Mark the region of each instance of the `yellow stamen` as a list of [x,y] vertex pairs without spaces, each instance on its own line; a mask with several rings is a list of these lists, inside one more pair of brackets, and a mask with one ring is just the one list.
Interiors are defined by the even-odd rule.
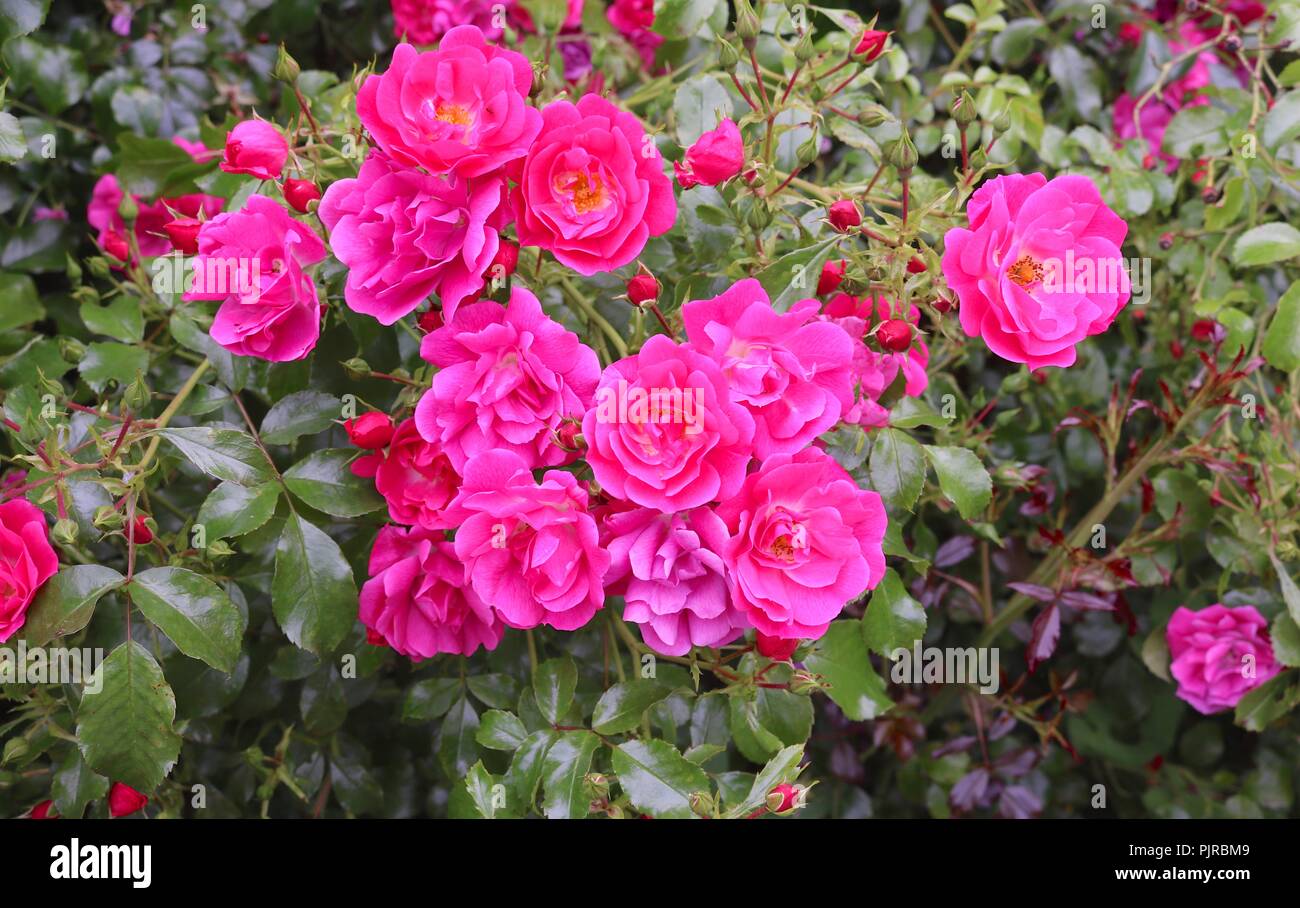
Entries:
[[1043,274],[1043,266],[1027,255],[1020,258],[1008,269],[1007,273],[1011,280],[1023,287],[1042,280]]

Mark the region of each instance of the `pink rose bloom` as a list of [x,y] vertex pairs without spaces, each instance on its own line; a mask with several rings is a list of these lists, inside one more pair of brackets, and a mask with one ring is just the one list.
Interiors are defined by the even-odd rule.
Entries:
[[512,200],[521,245],[535,245],[552,252],[557,260],[584,275],[617,269],[639,255],[649,238],[666,232],[676,220],[676,204],[671,181],[664,172],[662,158],[638,119],[597,95],[587,94],[575,104],[565,100],[552,101],[542,112],[542,130],[524,162]]
[[574,334],[545,315],[535,295],[516,286],[506,308],[490,300],[463,307],[450,322],[423,337],[421,356],[440,368],[418,406],[415,420],[423,437],[440,446],[456,469],[463,473],[469,460],[494,449],[512,451],[531,468],[562,465],[576,457],[556,444],[554,436],[563,421],[580,421],[590,406],[601,371],[596,354]]
[[785,313],[776,313],[759,281],[744,278],[715,298],[688,302],[681,311],[689,344],[721,365],[732,399],[746,407],[755,419],[754,456],[761,459],[778,452],[794,453],[810,444],[818,435],[834,426],[852,403],[852,340],[840,326],[817,318],[821,305],[813,298],[797,302]]
[[194,262],[194,282],[183,298],[187,300],[223,300],[209,332],[214,341],[233,353],[275,362],[303,359],[314,347],[319,337],[323,305],[318,299],[315,284],[303,269],[326,258],[325,244],[306,224],[291,217],[287,211],[269,198],[254,193],[240,211],[221,214],[203,225],[198,236],[199,253]]
[[481,646],[489,652],[497,647],[504,632],[490,605],[485,604],[466,582],[464,566],[455,554],[454,547],[441,532],[387,525],[380,530],[368,563],[371,578],[361,587],[359,617],[374,642],[376,638],[411,659],[426,659],[442,653],[470,656]]
[[715,361],[687,345],[677,345],[664,334],[651,336],[637,354],[611,364],[600,378],[595,405],[583,419],[583,434],[589,448],[585,456],[600,485],[610,496],[667,512],[690,509],[737,494],[752,456],[755,419],[745,407],[731,400],[727,379]]
[[381,450],[360,458],[350,466],[355,475],[374,478],[377,491],[386,499],[390,519],[397,523],[431,530],[451,528],[455,524],[450,522],[443,512],[457,492],[460,478],[440,446],[426,441],[421,437],[413,419],[407,419],[396,427],[386,452]]
[[504,3],[499,0],[390,0],[395,22],[394,35],[420,45],[432,45],[455,26],[470,25],[480,28],[487,40],[495,41],[501,38],[504,30],[495,13],[496,7],[504,6],[508,17],[516,5],[514,0]]
[[392,158],[403,165],[420,166],[436,176],[452,172],[463,177],[481,176],[525,155],[541,127],[541,114],[527,103],[533,80],[532,66],[523,55],[488,44],[479,28],[467,24],[447,31],[436,51],[419,53],[409,44],[397,45],[388,71],[366,78],[357,96],[357,115],[377,144]]
[[1027,364],[1031,371],[1047,366],[1067,367],[1076,361],[1076,344],[1107,329],[1130,297],[1130,284],[1120,250],[1128,225],[1105,204],[1092,180],[1082,175],[1061,175],[1049,181],[1041,174],[1004,174],[986,182],[970,198],[967,211],[971,228],[951,228],[946,234],[942,266],[945,277],[960,299],[959,320],[968,337],[981,336],[992,352],[1007,360]]
[[743,614],[732,605],[725,578],[725,569],[721,554],[729,538],[725,524],[710,508],[704,507],[669,515],[646,507],[611,512],[603,519],[604,545],[613,558],[605,585],[625,595],[624,620],[639,624],[644,642],[659,654],[683,656],[694,646],[720,646],[739,637],[749,625]]
[[730,118],[722,120],[717,128],[703,134],[686,152],[684,166],[676,161],[673,166],[676,177],[683,190],[699,185],[717,185],[737,175],[744,166],[744,147],[739,128]]
[[[892,386],[901,371],[904,381],[904,395],[920,398],[928,386],[927,368],[929,359],[928,347],[916,332],[911,348],[901,352],[878,350],[868,346],[865,337],[873,324],[892,317],[894,307],[883,297],[854,297],[840,292],[829,299],[823,309],[823,317],[839,325],[855,341],[852,369],[856,394],[854,405],[845,411],[842,421],[868,428],[886,427],[889,423],[889,411],[877,402],[886,390]],[[909,322],[919,324],[920,310],[912,304],[909,308]]]
[[860,489],[846,471],[820,449],[808,448],[796,454],[776,454],[764,461],[760,469],[748,476],[739,494],[722,502],[716,509],[732,536],[723,551],[734,601],[761,634],[788,639],[817,639],[846,604],[877,585],[885,570],[882,542],[888,522],[879,494]]
[[363,164],[356,179],[338,180],[328,187],[317,211],[330,233],[330,248],[349,269],[344,294],[348,307],[389,326],[415,309],[432,293],[439,294],[445,318],[452,318],[461,303],[474,299],[484,286],[484,274],[498,251],[500,230],[507,224],[508,210],[504,205],[505,182],[497,176],[474,179],[432,176],[419,170],[399,166],[380,151],[374,149]]
[[653,69],[656,49],[666,39],[651,30],[654,20],[654,0],[615,0],[606,11],[607,19],[614,27],[638,52],[646,69]]
[[280,177],[289,154],[289,146],[282,133],[274,126],[264,120],[253,119],[240,122],[228,133],[223,158],[219,169],[232,174],[248,174],[263,180],[276,180]]
[[23,626],[27,611],[43,583],[57,572],[59,566],[57,557],[50,543],[45,516],[40,510],[23,498],[0,503],[0,643],[7,641]]
[[1178,683],[1177,696],[1190,704],[1200,713],[1209,714],[1234,707],[1247,693],[1271,679],[1281,671],[1281,666],[1275,659],[1265,619],[1253,606],[1229,607],[1217,603],[1195,612],[1183,606],[1175,610],[1166,628],[1166,637],[1171,659],[1170,672]]
[[448,512],[458,523],[454,549],[481,600],[491,603],[504,623],[519,630],[544,625],[560,630],[575,630],[586,624],[604,603],[603,577],[610,563],[610,554],[601,548],[595,519],[587,512],[588,492],[571,473],[549,469],[538,485],[526,463],[511,451],[489,451],[468,462],[462,487]]

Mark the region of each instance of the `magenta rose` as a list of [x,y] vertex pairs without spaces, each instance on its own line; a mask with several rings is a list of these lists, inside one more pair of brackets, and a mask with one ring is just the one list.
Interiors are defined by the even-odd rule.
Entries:
[[1120,250],[1128,225],[1105,204],[1092,180],[1082,175],[1061,175],[1049,181],[1041,174],[1004,174],[986,182],[971,196],[967,208],[970,228],[951,228],[946,234],[942,266],[945,278],[960,298],[960,324],[969,337],[981,336],[992,352],[1007,360],[1026,364],[1032,370],[1048,366],[1066,367],[1075,363],[1077,343],[1106,330],[1130,297],[1130,287]]
[[730,399],[727,377],[712,359],[661,334],[650,337],[638,353],[610,365],[602,374],[594,405],[583,419],[583,434],[588,446],[586,457],[598,482],[610,496],[667,512],[683,510],[733,496],[740,487],[753,452],[754,418],[746,408]]
[[610,554],[602,549],[595,520],[588,512],[588,493],[571,473],[549,469],[539,485],[523,460],[511,451],[489,451],[468,462],[462,488],[447,513],[459,523],[454,548],[480,598],[493,605],[504,624],[522,629],[544,625],[568,631],[583,627],[604,604],[603,577],[610,563]]
[[454,173],[465,178],[486,174],[524,155],[541,127],[541,115],[527,103],[533,80],[532,67],[524,55],[488,44],[481,30],[471,24],[450,29],[443,37],[437,51],[418,53],[410,44],[397,45],[388,71],[367,77],[357,95],[357,115],[375,141],[392,159],[409,166],[421,166],[434,175]]
[[198,236],[199,254],[193,262],[193,286],[183,295],[186,300],[223,300],[209,332],[214,341],[233,353],[275,362],[303,359],[318,341],[323,308],[313,281],[304,269],[326,258],[325,244],[306,224],[293,218],[284,208],[265,196],[253,194],[239,211],[221,214],[203,225]]
[[[902,351],[878,350],[867,345],[866,335],[870,329],[893,316],[893,306],[883,297],[855,297],[840,292],[828,299],[823,309],[823,317],[839,325],[855,341],[852,368],[855,390],[855,403],[843,414],[842,421],[872,428],[888,426],[890,412],[878,402],[886,390],[892,386],[901,372],[904,380],[903,394],[919,398],[929,385],[927,371],[929,352],[919,333],[913,332],[912,346]],[[908,323],[919,324],[920,310],[912,304],[909,308]]]
[[820,304],[812,298],[795,303],[784,313],[775,312],[762,285],[753,278],[741,280],[715,298],[688,302],[681,311],[690,345],[720,364],[733,400],[745,406],[755,418],[754,456],[760,459],[777,452],[793,453],[806,447],[820,434],[832,428],[852,403],[853,341],[839,325],[819,319]]
[[885,570],[882,542],[888,522],[879,494],[860,489],[846,471],[820,449],[808,448],[796,454],[774,454],[747,478],[740,493],[717,506],[718,515],[726,522],[731,539],[723,551],[734,601],[761,634],[788,639],[819,638],[845,605],[879,583]]
[[407,419],[397,426],[386,449],[360,458],[350,467],[355,475],[374,478],[377,491],[387,502],[390,519],[397,523],[429,529],[445,529],[454,526],[443,512],[458,491],[459,477],[440,445],[427,442],[421,436],[413,419]]
[[471,656],[480,646],[491,652],[499,643],[504,630],[490,606],[484,603],[466,582],[464,566],[443,533],[388,525],[380,530],[369,559],[370,578],[360,589],[359,618],[368,630],[371,642],[382,642],[412,659],[425,659],[443,653]]
[[654,0],[615,0],[606,11],[607,19],[622,36],[626,40],[636,49],[642,60],[642,65],[648,70],[654,67],[656,51],[665,38],[651,30],[654,20]]
[[1265,618],[1252,606],[1230,607],[1217,603],[1197,612],[1181,606],[1172,614],[1166,629],[1166,638],[1171,658],[1170,671],[1178,683],[1177,696],[1190,704],[1200,713],[1209,714],[1234,707],[1249,692],[1277,675],[1282,670],[1274,655]]
[[515,5],[514,0],[504,3],[499,0],[390,0],[394,18],[394,36],[416,44],[427,45],[435,43],[452,28],[462,25],[472,25],[479,28],[487,40],[495,41],[502,37],[503,30],[496,14],[497,7],[503,7],[509,12]]
[[37,508],[22,498],[0,503],[0,643],[7,641],[23,626],[27,612],[39,589],[58,569],[58,559],[50,543],[45,515]]
[[433,292],[440,297],[444,317],[452,318],[461,303],[474,299],[484,286],[484,274],[498,251],[500,230],[508,223],[504,181],[494,176],[472,179],[432,176],[419,170],[399,166],[380,151],[374,149],[363,164],[356,179],[342,179],[329,186],[317,211],[330,233],[330,248],[349,269],[344,294],[348,307],[389,326],[415,309]]
[[252,175],[262,180],[276,180],[280,177],[289,154],[289,146],[282,133],[273,125],[263,120],[253,119],[238,123],[228,134],[220,169],[228,173]]
[[731,604],[721,552],[729,539],[725,523],[709,508],[703,507],[670,515],[648,508],[612,510],[603,517],[604,544],[613,559],[605,581],[611,592],[621,592],[625,598],[624,619],[639,625],[645,643],[661,655],[684,656],[692,646],[718,647],[739,637],[749,625],[743,614]]
[[564,421],[580,422],[591,404],[601,370],[596,354],[565,328],[545,315],[533,293],[514,287],[508,307],[487,300],[461,308],[451,321],[424,337],[420,355],[440,368],[418,406],[415,419],[422,436],[440,446],[458,471],[464,472],[468,460],[493,449],[514,451],[530,468],[568,463],[577,456],[555,444],[555,435]]
[[668,231],[676,220],[676,203],[670,179],[664,173],[662,157],[636,116],[619,110],[606,99],[588,93],[576,105],[564,99],[551,102],[542,112],[542,129],[524,161],[512,199],[521,245],[533,245],[551,251],[557,260],[584,275],[613,270],[635,259],[650,238]]
[[684,164],[675,162],[673,166],[676,177],[683,190],[699,185],[717,185],[737,175],[744,166],[744,145],[737,125],[728,118],[722,120],[716,129],[706,132],[686,151]]

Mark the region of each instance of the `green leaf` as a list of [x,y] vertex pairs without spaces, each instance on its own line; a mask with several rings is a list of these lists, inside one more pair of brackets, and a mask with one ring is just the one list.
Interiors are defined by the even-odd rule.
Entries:
[[128,344],[139,343],[143,337],[144,319],[139,304],[135,299],[121,296],[102,307],[90,302],[82,303],[79,310],[81,318],[91,332],[108,336]]
[[[85,760],[96,772],[146,793],[153,792],[170,771],[179,754],[182,741],[173,729],[176,707],[174,695],[160,668],[146,649],[134,641],[128,641],[114,650],[100,666],[84,694],[77,713],[77,736]],[[96,694],[90,691],[102,684]]]
[[826,634],[818,641],[817,648],[806,660],[809,671],[822,675],[830,685],[828,695],[850,719],[860,721],[877,718],[891,708],[893,704],[886,692],[886,686],[871,664],[861,625],[856,620],[833,621]]
[[785,312],[793,303],[813,295],[824,264],[839,243],[841,238],[837,236],[786,254],[759,272],[756,277],[768,294],[774,309],[779,312]]
[[701,74],[688,79],[679,86],[674,96],[673,107],[678,142],[684,147],[694,144],[705,132],[715,129],[720,121],[732,115],[732,101],[728,92],[716,78],[710,75]]
[[1095,120],[1100,111],[1102,98],[1100,87],[1103,81],[1101,71],[1093,61],[1072,44],[1066,43],[1052,48],[1047,55],[1048,66],[1052,81],[1059,88],[1067,103],[1085,120]]
[[600,734],[609,735],[630,731],[638,726],[646,710],[667,697],[672,691],[668,686],[650,680],[639,679],[616,684],[605,691],[595,707],[592,718],[592,728]]
[[49,0],[0,0],[0,45],[11,38],[32,33],[42,24],[49,6]]
[[109,780],[96,773],[87,766],[79,750],[71,749],[53,771],[50,797],[54,800],[57,813],[61,818],[82,819],[87,803],[107,797],[109,789]]
[[45,317],[45,309],[38,299],[35,283],[29,275],[0,272],[0,300],[4,301],[0,308],[0,331],[5,331],[40,320]]
[[862,620],[862,632],[868,648],[888,659],[898,648],[911,649],[915,641],[923,637],[926,627],[926,614],[922,606],[907,593],[902,581],[893,569],[889,569],[871,595],[870,602]]
[[43,646],[57,638],[78,632],[89,623],[97,602],[102,596],[125,582],[124,576],[114,569],[99,565],[60,566],[59,571],[42,586],[27,613],[21,632],[29,646]]
[[875,432],[868,464],[868,469],[872,486],[880,495],[889,512],[912,509],[924,485],[926,473],[925,458],[921,446],[905,433],[893,428],[884,428]]
[[1300,231],[1289,224],[1280,222],[1272,222],[1255,227],[1240,235],[1233,246],[1232,255],[1233,262],[1239,266],[1248,267],[1271,264],[1293,258],[1300,254]]
[[289,444],[301,436],[319,433],[330,427],[339,416],[342,405],[340,400],[332,395],[316,391],[306,390],[290,394],[274,404],[263,420],[260,431],[260,436],[264,443],[282,445]]
[[287,518],[277,547],[272,588],[272,608],[277,621],[292,643],[317,654],[331,652],[346,636],[356,619],[358,594],[351,568],[335,541],[295,512]]
[[1225,127],[1227,115],[1222,109],[1207,105],[1183,108],[1175,115],[1166,128],[1162,140],[1163,151],[1177,158],[1188,158],[1223,155],[1228,151],[1228,140]]
[[132,600],[149,621],[159,628],[184,653],[228,674],[233,671],[238,660],[247,619],[227,594],[213,581],[187,569],[176,567],[157,567],[135,575],[130,586]]
[[1236,704],[1234,716],[1236,724],[1250,731],[1260,732],[1300,704],[1300,671],[1288,670],[1250,691]]
[[463,696],[452,705],[442,723],[438,751],[439,758],[446,773],[453,779],[463,777],[478,756],[475,737],[479,727],[478,715],[467,697]]
[[654,14],[650,29],[654,33],[670,39],[678,39],[693,36],[707,20],[716,7],[714,0],[657,0],[654,4]]
[[1300,627],[1288,612],[1281,612],[1275,617],[1271,630],[1271,637],[1274,654],[1283,665],[1293,668],[1300,667]]
[[311,507],[333,516],[348,518],[372,512],[384,506],[384,500],[375,490],[373,480],[357,476],[350,471],[350,463],[356,459],[357,452],[349,449],[327,449],[314,452],[284,473],[285,483],[291,492]]
[[515,752],[506,775],[507,782],[521,804],[520,813],[526,813],[532,809],[544,769],[544,758],[557,736],[556,732],[546,729],[531,733]]
[[1300,624],[1300,589],[1282,563],[1275,555],[1270,554],[1270,560],[1278,577],[1284,601],[1288,611],[1293,620]]
[[1259,133],[1260,141],[1269,150],[1276,151],[1282,146],[1300,137],[1300,91],[1290,91],[1278,97],[1272,107],[1263,117],[1260,122]]
[[544,718],[552,725],[557,725],[572,704],[577,680],[577,670],[572,658],[565,656],[560,658],[548,660],[539,666],[534,676],[533,686],[538,708]]
[[403,721],[424,722],[431,721],[444,715],[460,695],[462,686],[458,678],[429,678],[420,680],[408,690],[403,704],[402,717]]
[[[194,162],[187,152],[167,139],[144,137],[123,132],[119,137],[119,149],[115,174],[124,190],[148,199],[160,196],[168,186],[170,174],[182,168],[189,169]],[[148,122],[147,114],[140,122]]]
[[483,818],[488,819],[494,818],[496,812],[493,803],[493,794],[492,790],[496,782],[491,773],[487,771],[480,760],[471,767],[466,775],[465,784],[474,805]]
[[79,366],[80,375],[96,393],[102,393],[111,381],[121,386],[126,385],[148,370],[149,358],[148,352],[141,348],[113,342],[96,342],[88,345]]
[[760,763],[765,762],[781,749],[784,742],[774,734],[763,726],[760,720],[757,700],[738,696],[727,697],[728,713],[728,725],[732,739],[743,756],[753,762]]
[[1288,372],[1300,369],[1300,281],[1297,281],[1278,299],[1277,310],[1269,324],[1262,345],[1262,353],[1266,361],[1275,368]]
[[623,790],[638,810],[657,818],[688,819],[695,817],[688,800],[692,793],[712,791],[708,777],[701,768],[687,760],[668,742],[660,740],[628,741],[614,749],[611,759],[613,769]]
[[0,162],[15,163],[20,160],[26,155],[28,148],[26,138],[19,120],[6,111],[0,111]]
[[471,693],[481,701],[491,707],[504,709],[509,708],[518,702],[519,690],[518,682],[511,675],[496,673],[470,676],[467,683]]
[[528,732],[520,719],[512,713],[497,709],[493,709],[484,714],[476,736],[478,743],[485,747],[496,750],[516,751],[528,736]]
[[585,777],[589,771],[593,756],[601,741],[595,734],[585,730],[566,732],[557,736],[541,760],[540,777],[544,794],[543,811],[548,819],[578,819],[586,817],[589,812],[590,796],[586,791]]
[[191,464],[204,473],[217,479],[251,487],[275,480],[263,453],[249,435],[237,429],[201,426],[197,427],[163,429],[160,433],[163,438],[175,445]]
[[944,496],[956,506],[961,516],[967,520],[973,520],[983,512],[991,499],[992,485],[988,472],[975,454],[966,448],[952,447],[924,446],[925,451],[934,467]]
[[253,531],[264,525],[274,515],[281,487],[273,482],[254,487],[248,487],[232,482],[222,482],[208,495],[198,513],[196,524],[204,527],[209,540],[236,537]]

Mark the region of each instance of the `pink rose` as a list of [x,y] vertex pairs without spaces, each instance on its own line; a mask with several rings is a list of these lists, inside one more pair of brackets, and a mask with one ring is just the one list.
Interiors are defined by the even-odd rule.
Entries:
[[583,419],[583,434],[588,446],[586,458],[600,486],[613,497],[667,512],[689,509],[737,494],[752,455],[755,421],[746,408],[730,399],[728,381],[715,361],[688,346],[676,344],[664,334],[650,336],[638,354],[613,363],[603,373],[596,394],[596,404]]
[[993,352],[1008,361],[1026,363],[1032,371],[1047,366],[1067,367],[1076,361],[1076,344],[1107,329],[1130,297],[1130,283],[1120,251],[1128,225],[1105,204],[1092,180],[1082,175],[1063,175],[1048,181],[1041,173],[1001,175],[987,182],[968,200],[969,229],[953,228],[946,233],[942,265],[945,278],[960,298],[959,321],[968,336],[981,336]]
[[467,585],[464,566],[442,532],[388,525],[380,530],[371,553],[369,567],[371,578],[361,587],[359,618],[371,633],[398,652],[416,660],[430,658],[442,652],[470,656],[481,646],[491,652],[499,643],[504,632],[492,609]]
[[459,524],[454,547],[479,597],[493,605],[504,624],[522,629],[545,625],[560,630],[574,630],[586,624],[605,601],[602,579],[610,563],[610,554],[601,548],[595,519],[587,512],[588,493],[571,473],[549,469],[538,485],[526,463],[513,452],[500,450],[487,452],[468,462],[462,488],[448,512]]
[[357,95],[358,116],[377,144],[394,160],[409,166],[420,166],[436,176],[452,172],[463,177],[480,176],[524,155],[541,127],[541,115],[527,103],[533,77],[530,63],[523,55],[488,44],[478,27],[467,25],[450,29],[442,39],[438,51],[419,53],[409,44],[398,44],[387,72],[368,76]]
[[614,27],[637,51],[641,57],[643,66],[648,70],[654,67],[656,49],[666,39],[651,30],[654,20],[654,0],[615,0],[606,11],[607,19]]
[[552,252],[557,260],[584,275],[613,270],[635,259],[650,238],[668,231],[676,220],[676,205],[671,182],[663,170],[663,160],[638,119],[599,96],[587,94],[576,105],[565,100],[553,101],[542,112],[542,129],[524,162],[512,198],[521,244],[539,246]]
[[731,539],[723,551],[734,601],[758,631],[771,637],[813,639],[820,637],[846,604],[877,585],[885,570],[882,542],[888,522],[878,493],[862,490],[830,456],[813,447],[797,454],[775,454],[747,477],[741,492],[718,505],[717,513],[727,524]]
[[[893,306],[883,297],[854,297],[841,293],[829,298],[823,309],[823,317],[839,325],[854,341],[852,371],[856,393],[854,405],[845,411],[843,421],[868,428],[883,427],[889,424],[889,411],[877,402],[893,384],[901,370],[904,381],[903,394],[919,398],[928,386],[927,368],[929,359],[928,347],[915,331],[910,347],[902,351],[877,350],[867,344],[866,335],[873,325],[892,318]],[[908,322],[919,324],[920,310],[912,304],[909,308]]]
[[563,421],[580,421],[590,406],[600,374],[597,355],[574,334],[546,316],[534,294],[516,286],[506,308],[490,300],[463,307],[450,322],[425,336],[421,346],[422,357],[440,368],[417,408],[415,420],[423,437],[439,445],[458,471],[464,472],[468,460],[493,449],[513,451],[531,468],[569,463],[576,455],[557,446],[554,436]]
[[214,341],[231,352],[275,362],[303,359],[314,347],[319,337],[323,305],[318,299],[315,283],[304,269],[326,258],[325,244],[306,224],[291,217],[286,210],[268,198],[254,193],[239,211],[221,214],[204,224],[199,233],[199,255],[194,261],[194,284],[184,295],[185,300],[223,300],[209,332]]
[[382,450],[360,458],[350,468],[355,475],[374,478],[377,490],[386,500],[390,517],[394,522],[431,530],[454,527],[443,512],[457,492],[459,478],[440,445],[427,443],[420,435],[413,419],[407,419],[398,426],[393,434],[386,453]]
[[57,572],[59,566],[57,557],[50,543],[45,516],[40,510],[24,499],[18,498],[0,504],[0,643],[7,641],[23,626],[27,611],[43,583]]
[[330,233],[331,250],[349,269],[344,295],[350,309],[373,317],[386,326],[415,310],[433,292],[440,296],[445,317],[451,318],[461,303],[474,299],[484,286],[484,274],[499,249],[499,231],[507,224],[508,210],[504,205],[505,182],[496,176],[472,180],[433,176],[412,168],[401,167],[378,150],[371,152],[356,179],[339,180],[328,187],[317,211]]
[[793,453],[806,447],[821,433],[830,430],[852,404],[851,366],[853,355],[852,339],[840,326],[817,318],[821,305],[813,298],[797,302],[784,313],[775,312],[762,285],[753,278],[741,280],[715,298],[688,302],[681,311],[690,345],[720,364],[733,400],[745,406],[755,418],[754,456],[761,459],[778,452]]
[[395,22],[394,35],[419,45],[432,45],[455,26],[471,25],[479,28],[487,40],[495,41],[501,38],[503,31],[495,13],[497,6],[504,6],[509,13],[515,2],[502,3],[498,0],[390,0]]
[[111,817],[119,818],[131,815],[144,809],[149,800],[147,796],[122,782],[113,782],[110,788],[108,796],[108,803]]
[[1265,619],[1253,606],[1229,607],[1217,603],[1195,612],[1183,606],[1175,610],[1166,628],[1166,638],[1171,657],[1170,672],[1178,683],[1177,696],[1190,704],[1200,713],[1209,714],[1234,707],[1250,691],[1276,676],[1282,667],[1275,659]]
[[674,162],[675,176],[684,190],[699,185],[717,185],[737,175],[744,166],[744,147],[740,132],[736,124],[730,118],[722,120],[717,128],[703,134],[686,152],[684,165]]
[[725,524],[711,509],[704,507],[669,515],[646,507],[612,511],[603,518],[604,546],[613,558],[605,585],[625,595],[624,620],[639,624],[644,642],[658,653],[674,656],[684,656],[692,646],[720,646],[739,637],[749,625],[743,614],[732,605],[725,578],[725,569],[721,554],[729,538]]
[[237,124],[228,134],[220,169],[231,174],[248,174],[263,180],[276,180],[280,177],[289,154],[289,146],[282,133],[274,126],[264,120],[252,119]]

